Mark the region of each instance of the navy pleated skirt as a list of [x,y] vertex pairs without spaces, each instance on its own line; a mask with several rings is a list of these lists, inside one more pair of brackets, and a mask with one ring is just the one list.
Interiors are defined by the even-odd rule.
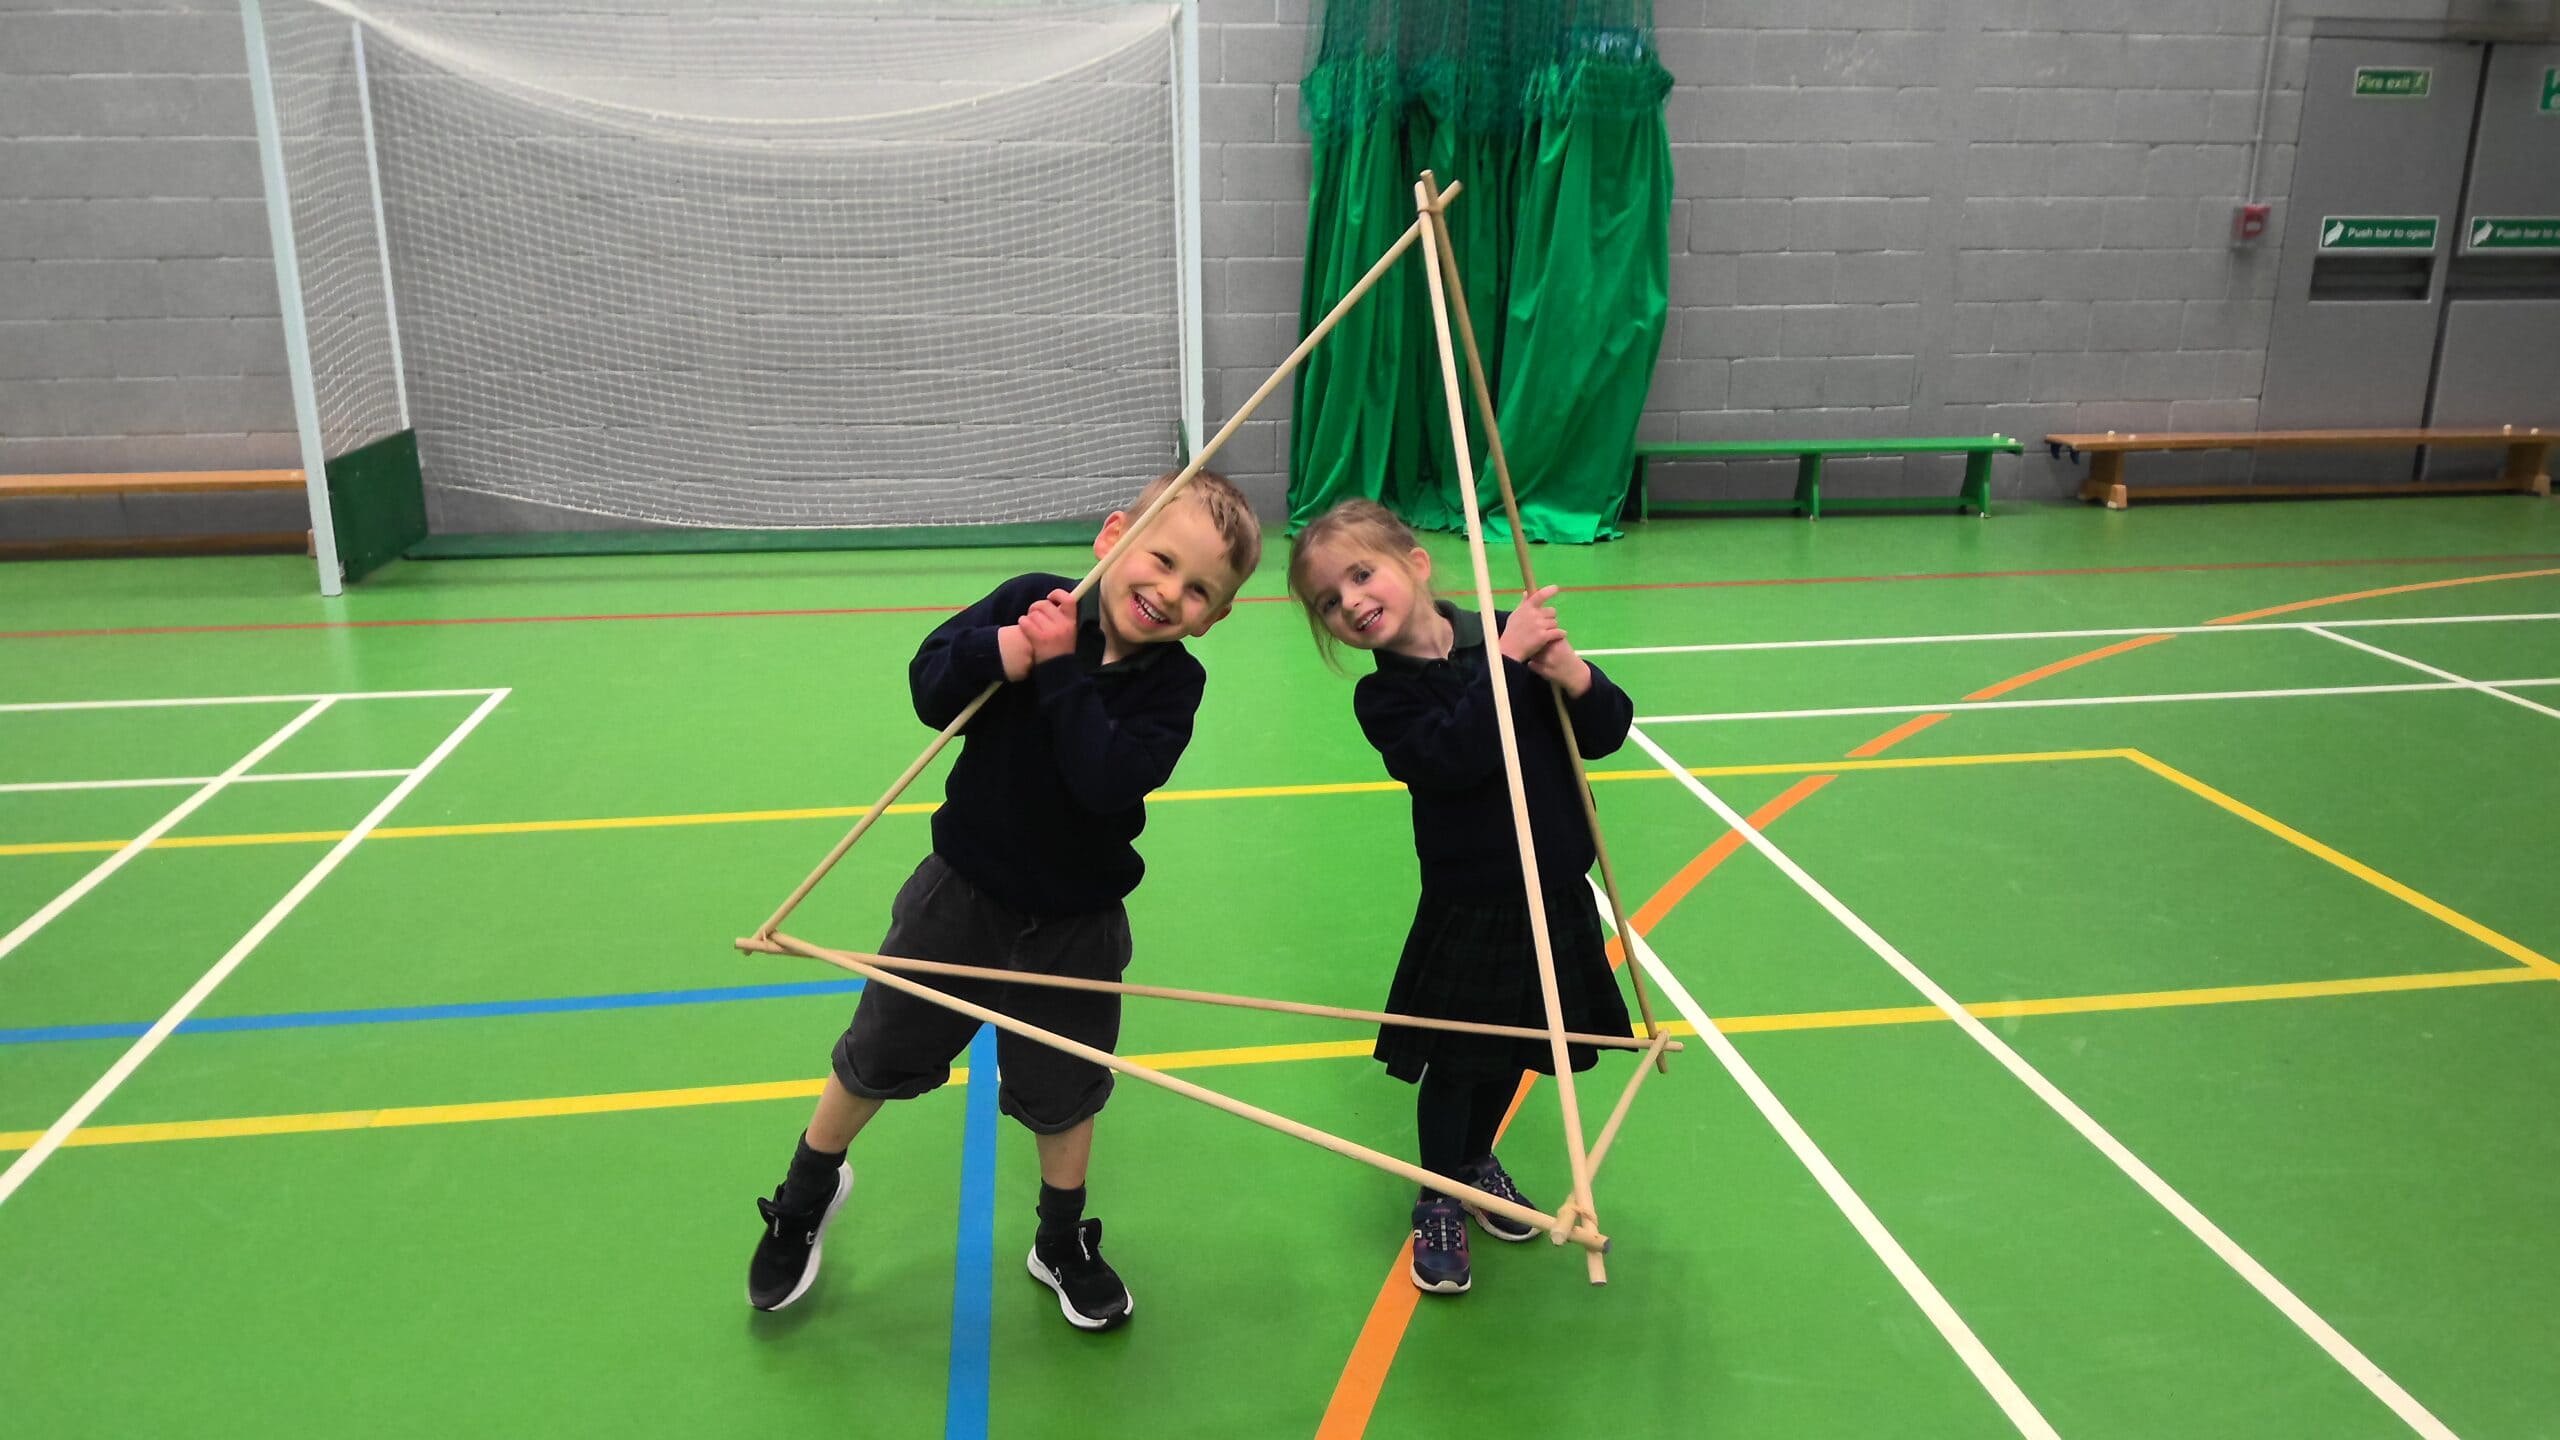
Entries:
[[[1546,1019],[1526,899],[1451,898],[1424,892],[1404,946],[1385,1009],[1393,1013],[1544,1028]],[[1621,1036],[1630,1032],[1630,1017],[1608,958],[1597,909],[1579,877],[1547,886],[1546,911],[1565,1030]],[[1523,1070],[1554,1073],[1553,1049],[1545,1039],[1484,1036],[1383,1025],[1373,1055],[1398,1079],[1416,1083],[1426,1067],[1489,1081],[1508,1078]],[[1567,1046],[1569,1065],[1575,1072],[1590,1068],[1598,1058],[1596,1047]]]

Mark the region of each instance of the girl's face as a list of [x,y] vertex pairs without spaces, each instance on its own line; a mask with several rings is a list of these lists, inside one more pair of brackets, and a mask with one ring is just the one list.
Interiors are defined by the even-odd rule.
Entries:
[[1341,643],[1366,651],[1388,649],[1423,654],[1438,631],[1428,591],[1430,560],[1420,547],[1399,556],[1354,543],[1321,543],[1312,551],[1306,567],[1309,601],[1321,625]]

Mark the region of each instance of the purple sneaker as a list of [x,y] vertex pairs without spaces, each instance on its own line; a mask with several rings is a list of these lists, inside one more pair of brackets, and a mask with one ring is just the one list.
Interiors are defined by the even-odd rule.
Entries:
[[[1536,1208],[1521,1192],[1495,1156],[1488,1154],[1466,1168],[1460,1177],[1485,1192],[1532,1209]],[[1513,1243],[1529,1241],[1543,1233],[1535,1226],[1469,1205],[1465,1208],[1484,1232],[1496,1239]]]
[[1455,1200],[1435,1194],[1416,1202],[1413,1213],[1411,1280],[1418,1289],[1433,1294],[1461,1294],[1470,1290],[1471,1278],[1463,1207]]

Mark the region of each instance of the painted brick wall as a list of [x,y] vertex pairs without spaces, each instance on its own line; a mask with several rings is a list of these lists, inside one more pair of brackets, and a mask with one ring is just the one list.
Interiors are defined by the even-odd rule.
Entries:
[[26,471],[183,466],[205,468],[297,464],[237,8],[227,0],[92,0],[91,5],[0,15],[0,186],[0,469]]
[[[2268,4],[2248,0],[1660,0],[1657,34],[1678,86],[1666,107],[1675,160],[1670,322],[1643,433],[1668,438],[2222,427],[2253,424],[2278,254],[2227,245],[2228,216],[2246,181]],[[0,471],[296,464],[234,0],[79,0],[78,6],[0,15]],[[1295,341],[1310,162],[1297,108],[1312,0],[1202,0],[1204,324],[1211,424],[1230,413]],[[2282,205],[2310,33],[2333,22],[2550,24],[2550,0],[2289,0],[2258,192]],[[1221,462],[1272,512],[1285,482],[1285,392],[1240,433]],[[1842,463],[1838,489],[1939,488],[1953,462]],[[2064,494],[2073,477],[2039,452],[2001,470],[2004,493]]]

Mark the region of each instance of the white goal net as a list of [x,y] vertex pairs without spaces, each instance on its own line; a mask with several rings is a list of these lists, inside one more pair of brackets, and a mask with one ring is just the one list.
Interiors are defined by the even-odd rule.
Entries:
[[262,25],[324,448],[331,457],[402,428],[415,430],[434,528],[815,527],[996,523],[1099,514],[1174,462],[1186,408],[1181,103],[1174,5],[1051,0],[249,0]]

